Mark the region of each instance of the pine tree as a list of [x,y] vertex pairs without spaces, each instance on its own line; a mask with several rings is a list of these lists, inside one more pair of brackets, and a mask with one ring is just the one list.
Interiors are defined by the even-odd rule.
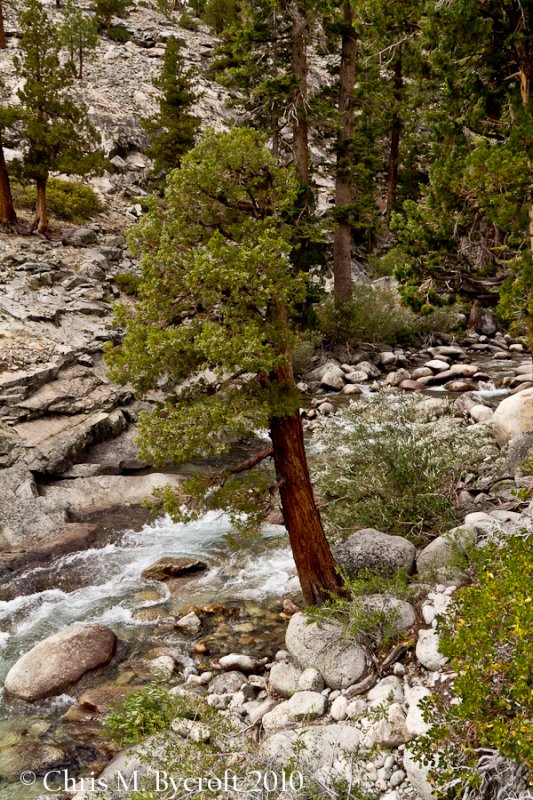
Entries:
[[16,110],[0,105],[0,226],[10,228],[16,226],[18,221],[13,202],[9,177],[6,165],[3,148],[3,142],[4,130],[12,125],[17,118]]
[[155,172],[162,173],[179,166],[182,156],[193,146],[200,122],[199,118],[190,113],[191,108],[198,99],[192,88],[193,72],[185,68],[184,60],[181,54],[181,45],[175,37],[171,36],[167,42],[164,59],[160,75],[153,82],[160,92],[158,113],[146,119],[142,123],[151,140],[150,146],[146,151],[148,156],[153,159]]
[[[200,144],[183,157],[181,167],[168,175],[164,204],[155,204],[133,235],[142,256],[143,275],[136,307],[123,306],[116,321],[125,331],[124,343],[107,354],[113,379],[132,382],[141,394],[163,385],[171,389],[168,400],[139,424],[145,452],[153,463],[183,463],[195,455],[216,456],[228,451],[230,442],[248,435],[260,426],[270,429],[277,487],[304,597],[309,604],[321,601],[328,591],[338,590],[340,582],[314,499],[306,461],[299,407],[300,401],[292,372],[291,351],[294,340],[295,306],[305,297],[305,276],[291,267],[291,228],[284,219],[294,204],[299,187],[292,170],[280,168],[264,145],[265,138],[246,128],[218,135],[209,131]],[[258,512],[270,501],[273,478],[254,485],[237,470],[227,469],[189,482],[183,493],[189,492],[197,514],[208,508],[230,508]],[[167,497],[167,507],[176,512],[185,498]],[[270,454],[268,449],[257,455],[256,462]]]
[[[532,256],[533,230],[531,223],[531,167],[533,155],[533,122],[531,96],[533,73],[533,9],[518,2],[458,0],[431,9],[424,21],[422,36],[434,82],[440,83],[440,94],[430,113],[433,136],[429,182],[420,201],[405,203],[405,221],[397,220],[400,245],[406,258],[399,273],[407,299],[416,307],[427,307],[459,297],[494,305],[498,302],[499,289],[504,281],[517,280],[519,286],[524,274],[530,274],[527,262]],[[511,295],[506,288],[507,305]]]
[[88,121],[85,107],[75,103],[69,93],[74,80],[71,65],[62,65],[60,61],[60,41],[56,28],[50,20],[39,0],[29,0],[21,19],[21,57],[13,59],[20,76],[24,81],[24,86],[18,93],[24,117],[24,137],[26,146],[22,167],[23,177],[35,181],[37,190],[35,227],[39,233],[47,234],[48,220],[46,200],[46,187],[50,172],[55,171],[78,174],[84,174],[97,170],[100,164],[100,154],[95,151],[98,140],[96,132]]
[[0,49],[5,49],[7,46],[7,41],[5,33],[5,26],[3,4],[3,0],[0,0]]
[[126,10],[128,4],[128,0],[94,0],[94,12],[100,28],[106,31],[111,25],[113,15],[114,16],[122,17]]
[[74,64],[77,59],[78,65],[77,76],[79,80],[83,80],[83,73],[84,51],[88,49],[95,49],[98,40],[97,29],[97,24],[94,18],[87,15],[80,9],[74,6],[72,0],[68,1],[63,12],[63,21],[60,32],[63,45],[68,49],[70,57],[70,61]]

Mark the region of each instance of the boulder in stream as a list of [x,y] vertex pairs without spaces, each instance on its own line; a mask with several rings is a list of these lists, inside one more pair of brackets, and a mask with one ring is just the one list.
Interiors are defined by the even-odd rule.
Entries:
[[108,628],[101,625],[74,625],[63,630],[39,643],[19,659],[7,674],[4,687],[7,693],[27,701],[32,702],[60,693],[77,681],[88,671],[107,664],[113,656],[116,645],[116,635]]
[[199,560],[187,558],[181,558],[163,557],[142,572],[141,577],[145,580],[167,581],[171,578],[197,572],[207,570],[207,564]]

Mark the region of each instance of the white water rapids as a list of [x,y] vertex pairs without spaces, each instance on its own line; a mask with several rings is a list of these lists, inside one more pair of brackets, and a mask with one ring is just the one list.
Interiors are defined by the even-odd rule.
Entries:
[[[121,630],[154,623],[137,620],[133,615],[141,609],[163,603],[169,597],[165,584],[141,579],[141,572],[163,556],[198,558],[206,562],[210,569],[188,584],[184,592],[183,603],[223,602],[233,600],[261,601],[270,597],[279,597],[298,586],[294,573],[294,564],[286,536],[279,526],[265,526],[260,538],[244,548],[232,549],[223,538],[231,529],[227,518],[211,512],[195,523],[175,524],[167,517],[145,526],[139,532],[127,532],[108,545],[66,555],[58,559],[53,566],[54,586],[61,586],[63,576],[68,575],[70,588],[46,588],[40,591],[21,594],[12,600],[0,601],[0,682],[17,658],[38,642],[70,624],[82,622],[96,622],[108,625],[120,635]],[[24,580],[29,586],[46,572],[50,581],[51,566],[34,566],[25,571]],[[161,595],[158,600],[140,601],[137,594],[148,588],[154,589]]]

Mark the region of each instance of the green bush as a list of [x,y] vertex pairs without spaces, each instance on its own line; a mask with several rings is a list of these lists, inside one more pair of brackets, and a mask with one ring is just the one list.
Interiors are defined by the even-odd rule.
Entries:
[[[428,734],[419,740],[416,748],[420,758],[426,762],[439,752],[439,766],[432,771],[435,784],[441,786],[441,796],[466,797],[465,788],[471,790],[469,797],[497,797],[498,782],[504,773],[502,761],[493,757],[497,753],[519,768],[509,770],[503,786],[504,796],[513,796],[511,775],[525,784],[533,769],[533,649],[530,644],[533,627],[533,552],[531,536],[524,533],[499,543],[493,543],[485,548],[475,584],[459,590],[445,618],[440,621],[441,652],[450,659],[449,669],[454,673],[453,694],[442,692],[431,696],[426,702],[425,717],[433,725]],[[492,775],[489,768],[491,763],[499,765]]]
[[400,306],[396,297],[390,289],[361,285],[356,285],[352,299],[345,302],[340,309],[336,309],[333,298],[328,298],[318,309],[319,327],[324,334],[338,340],[354,345],[362,342],[396,344],[405,343],[412,340],[416,333],[416,316],[409,310]]
[[396,345],[417,344],[434,335],[456,331],[465,321],[460,307],[454,306],[443,308],[429,307],[416,315],[411,309],[400,304],[398,297],[393,289],[374,284],[370,286],[358,285],[354,288],[352,299],[344,303],[339,309],[335,308],[333,298],[329,298],[316,310],[321,331],[332,338],[355,346],[361,343],[378,343],[392,346]]
[[398,635],[395,624],[399,612],[391,608],[370,610],[364,603],[364,597],[378,594],[394,599],[406,599],[412,595],[413,591],[409,585],[409,578],[406,572],[400,570],[392,576],[380,576],[368,570],[362,570],[355,579],[344,574],[344,595],[333,595],[320,607],[316,606],[306,609],[306,615],[309,620],[320,625],[326,622],[340,622],[345,634],[355,638],[361,643],[368,646],[388,646]]
[[133,39],[133,35],[128,29],[121,25],[117,25],[115,26],[111,26],[105,31],[109,39],[114,42],[124,44]]
[[140,284],[142,280],[141,277],[132,272],[118,273],[114,277],[114,281],[118,288],[128,295],[137,296]]
[[480,446],[489,444],[489,435],[471,428],[465,423],[451,418],[451,412],[430,424],[421,415],[419,398],[385,390],[366,399],[357,400],[341,413],[328,419],[315,437],[322,454],[321,463],[313,470],[317,492],[329,501],[322,514],[331,535],[346,535],[359,528],[373,527],[386,532],[406,536],[419,544],[453,527],[461,517],[456,502],[456,484],[464,472],[479,469]]
[[[47,185],[47,197],[48,209],[50,213],[60,219],[80,224],[85,222],[105,208],[94,191],[90,187],[71,181],[67,181],[55,178],[50,178]],[[31,184],[22,184],[15,179],[11,181],[14,202],[16,206],[32,210],[35,209],[35,187]]]
[[148,736],[168,729],[172,721],[177,714],[181,698],[172,697],[167,689],[156,684],[151,684],[117,702],[113,709],[105,718],[103,724],[103,733],[119,746],[124,747],[137,743]]

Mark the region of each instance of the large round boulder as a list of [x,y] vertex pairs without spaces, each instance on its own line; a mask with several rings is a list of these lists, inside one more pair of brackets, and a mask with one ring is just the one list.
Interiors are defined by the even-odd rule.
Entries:
[[498,444],[502,447],[519,434],[524,432],[533,430],[533,388],[528,388],[504,399],[497,408],[492,419]]
[[337,562],[347,573],[349,577],[356,577],[361,571],[368,570],[381,575],[391,575],[402,569],[411,574],[414,570],[416,549],[414,545],[403,537],[389,535],[372,528],[366,528],[358,531],[333,548],[333,554]]
[[116,635],[108,628],[101,625],[76,625],[67,628],[39,643],[19,659],[11,669],[5,679],[5,691],[30,703],[49,696],[58,694],[77,681],[88,671],[104,665],[111,660],[116,646]]
[[334,689],[342,689],[360,681],[371,669],[371,661],[367,652],[354,638],[345,635],[340,625],[325,623],[319,627],[316,623],[309,623],[303,612],[292,615],[286,634],[286,647],[297,663],[304,669],[311,667],[321,673],[327,686]]

